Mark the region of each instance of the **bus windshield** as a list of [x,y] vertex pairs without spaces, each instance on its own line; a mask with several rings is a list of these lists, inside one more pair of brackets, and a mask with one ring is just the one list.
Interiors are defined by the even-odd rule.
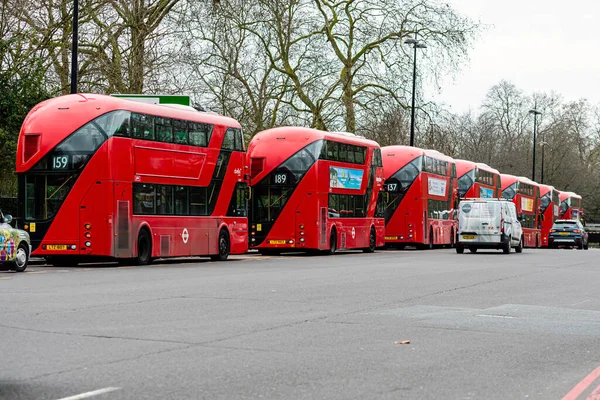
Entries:
[[471,170],[463,175],[458,179],[458,192],[460,197],[464,197],[473,184],[475,180],[475,170]]
[[110,137],[118,133],[122,125],[129,121],[129,112],[123,111],[117,111],[105,114],[86,124],[68,137],[34,166],[30,173],[25,174],[25,218],[29,220],[38,221],[51,219],[56,214],[69,192],[81,171],[98,148]]

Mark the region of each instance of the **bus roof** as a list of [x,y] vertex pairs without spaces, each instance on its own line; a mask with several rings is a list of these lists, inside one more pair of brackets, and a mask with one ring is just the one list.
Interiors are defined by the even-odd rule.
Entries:
[[518,179],[520,182],[528,184],[534,186],[538,186],[540,185],[536,182],[526,177],[520,176],[519,175]]
[[226,126],[241,129],[241,125],[233,118],[187,109],[183,109],[170,106],[150,104],[99,94],[72,94],[49,99],[38,104],[31,109],[23,122],[19,138],[17,154],[23,155],[24,135],[39,135],[38,151],[25,161],[22,157],[17,157],[17,171],[21,172],[26,170],[36,163],[49,151],[82,126],[98,117],[111,111],[122,110],[159,116]]
[[573,192],[563,191],[559,191],[559,198],[561,202],[567,199],[568,198],[572,198],[581,199],[583,198],[579,195]]
[[308,143],[318,140],[330,140],[349,144],[360,145],[378,148],[380,147],[378,143],[374,141],[361,136],[346,132],[328,132],[306,127],[286,126],[273,128],[258,132],[254,137],[262,141],[272,141],[283,140],[294,137],[302,137]]
[[457,173],[457,177],[460,177],[467,173],[476,168],[482,170],[496,174],[500,175],[500,172],[497,170],[484,163],[480,163],[462,159],[454,159],[456,166]]
[[545,195],[551,191],[557,191],[552,185],[539,184],[540,190],[540,196],[544,196]]
[[519,180],[520,179],[516,176],[507,174],[500,174],[501,180],[501,189],[503,190],[505,189]]

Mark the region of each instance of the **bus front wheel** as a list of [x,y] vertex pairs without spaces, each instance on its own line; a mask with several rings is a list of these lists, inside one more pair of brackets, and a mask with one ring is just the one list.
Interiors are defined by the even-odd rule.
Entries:
[[371,253],[375,252],[376,248],[376,232],[374,227],[371,227],[369,238],[369,247],[365,249],[363,249],[363,252],[367,253]]
[[151,236],[148,230],[144,228],[140,232],[138,236],[137,245],[137,255],[135,260],[137,265],[146,265],[151,262],[152,246]]
[[221,229],[219,233],[218,248],[218,254],[210,256],[213,261],[226,261],[228,258],[230,250],[230,241],[228,232],[224,229]]

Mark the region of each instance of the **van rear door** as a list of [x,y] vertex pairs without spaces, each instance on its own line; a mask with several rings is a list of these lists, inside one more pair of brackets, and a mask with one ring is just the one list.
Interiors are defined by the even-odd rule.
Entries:
[[473,201],[473,202],[462,202],[459,217],[459,230],[461,234],[466,232],[478,235],[483,235],[496,234],[500,232],[502,211],[500,202]]

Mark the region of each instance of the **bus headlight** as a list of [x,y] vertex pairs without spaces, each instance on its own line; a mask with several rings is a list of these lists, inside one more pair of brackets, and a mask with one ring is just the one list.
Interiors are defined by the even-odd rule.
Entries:
[[74,250],[78,249],[77,248],[77,247],[74,243],[72,246],[71,244],[71,249]]
[[300,242],[304,242],[305,240],[305,239],[303,236],[301,239],[300,237]]
[[85,243],[86,247],[91,247],[91,242],[90,241],[86,241]]
[[289,240],[288,242],[289,244],[293,244],[294,242],[294,240]]

